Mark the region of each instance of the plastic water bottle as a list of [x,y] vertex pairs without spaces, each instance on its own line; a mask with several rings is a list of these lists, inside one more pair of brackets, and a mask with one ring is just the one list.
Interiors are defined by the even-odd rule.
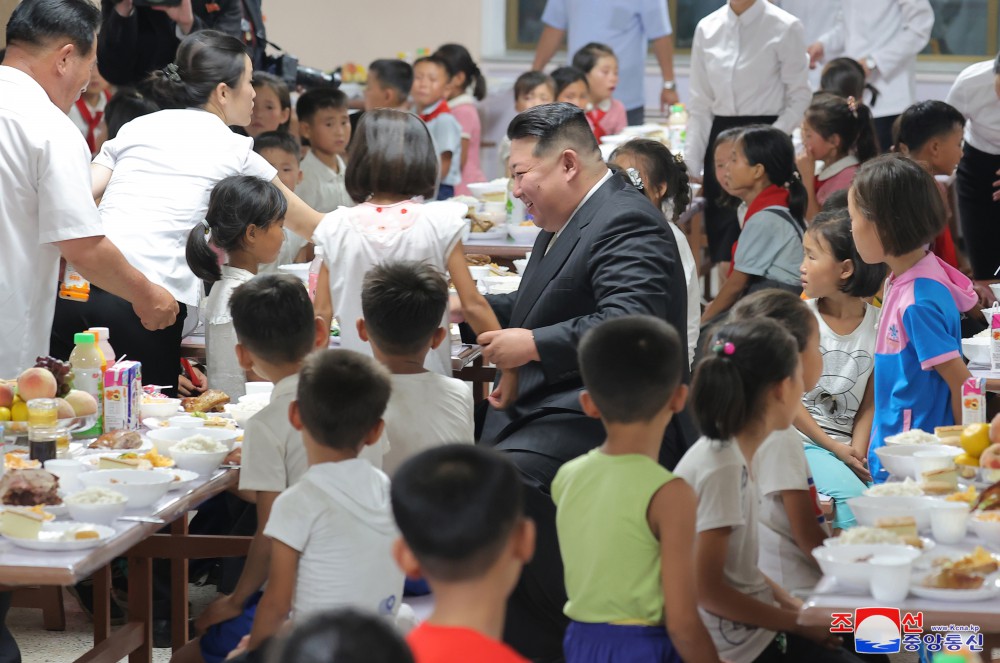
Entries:
[[319,276],[323,261],[323,247],[315,246],[315,256],[309,267],[308,274],[308,291],[311,300],[315,300],[315,297],[319,283]]
[[678,154],[683,155],[686,145],[686,128],[688,121],[688,114],[683,104],[675,104],[670,107],[670,111],[668,119],[668,127],[670,146],[671,151],[676,155]]
[[108,327],[92,327],[86,331],[95,335],[96,342],[105,359],[106,366],[113,366],[115,362],[116,356],[113,348],[110,343],[110,332]]

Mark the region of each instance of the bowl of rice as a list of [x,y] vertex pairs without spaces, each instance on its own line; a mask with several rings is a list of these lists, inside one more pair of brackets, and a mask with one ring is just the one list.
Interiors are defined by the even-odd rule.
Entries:
[[127,498],[127,509],[135,509],[147,507],[152,505],[165,495],[173,478],[164,473],[148,471],[127,470],[100,470],[82,473],[79,478],[82,483],[88,488],[97,487],[121,493]]
[[92,486],[81,491],[68,496],[64,500],[72,519],[79,522],[110,525],[125,511],[128,500],[127,496],[121,492],[100,486]]
[[[898,534],[884,528],[861,526],[855,526],[845,530],[838,536],[828,538],[824,540],[824,546],[833,547],[844,545],[906,545],[914,548],[913,542],[904,541]],[[920,548],[924,553],[934,548],[936,544],[932,539],[925,537],[919,537]]]
[[910,517],[915,519],[918,530],[924,530],[930,527],[929,512],[932,504],[936,502],[934,498],[921,496],[895,496],[891,495],[879,496],[862,495],[850,498],[846,502],[860,525],[875,527],[883,520]]
[[914,429],[894,435],[885,437],[885,444],[889,446],[904,445],[933,445],[940,444],[940,440],[934,434],[918,429]]
[[992,511],[978,511],[971,514],[969,521],[969,526],[982,541],[994,548],[1000,546],[1000,511],[990,510]]
[[985,331],[986,336],[977,336],[969,338],[963,338],[961,342],[962,352],[965,357],[973,364],[985,366],[990,366],[991,362],[990,351],[989,331],[988,327]]
[[918,483],[910,477],[906,477],[904,481],[900,482],[888,482],[874,485],[864,491],[864,495],[875,497],[916,497],[923,496],[924,492]]
[[223,444],[230,450],[241,433],[234,429],[212,428],[187,429],[179,428],[164,428],[149,431],[147,435],[154,445],[158,453],[169,455],[175,445],[194,436],[207,437]]
[[[928,451],[929,447],[925,444],[898,444],[893,446],[885,446],[878,448],[875,452],[882,464],[894,477],[901,479],[908,477],[917,478],[917,469],[914,457],[915,453]],[[964,453],[961,448],[948,445],[939,445],[933,450],[951,454],[954,457]]]
[[198,434],[189,437],[173,445],[170,450],[170,454],[175,461],[178,468],[195,472],[200,475],[209,475],[216,469],[228,453],[229,449],[224,443],[204,435]]
[[261,400],[252,400],[245,402],[224,404],[224,409],[226,413],[230,414],[238,426],[245,427],[248,420],[266,406],[268,402]]

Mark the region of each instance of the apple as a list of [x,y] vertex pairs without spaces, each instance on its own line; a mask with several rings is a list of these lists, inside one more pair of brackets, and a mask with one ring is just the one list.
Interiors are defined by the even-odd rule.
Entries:
[[4,382],[0,382],[0,407],[7,408],[11,408],[14,400],[14,391],[11,385]]
[[983,451],[980,457],[980,467],[990,469],[1000,469],[1000,444],[993,444]]
[[34,399],[53,398],[57,395],[58,384],[53,374],[45,368],[34,367],[26,370],[20,375],[17,382],[18,392],[22,400],[26,402]]
[[76,416],[85,416],[97,413],[97,403],[94,397],[90,394],[86,392],[78,390],[71,390],[67,395],[65,399],[67,403],[71,406]]

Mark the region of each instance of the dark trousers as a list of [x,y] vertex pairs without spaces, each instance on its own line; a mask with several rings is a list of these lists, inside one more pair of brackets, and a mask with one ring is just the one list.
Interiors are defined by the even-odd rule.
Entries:
[[880,153],[888,153],[893,145],[893,132],[892,134],[893,125],[899,115],[874,118],[874,127]]
[[6,624],[6,617],[11,605],[12,596],[12,592],[8,591],[6,592],[0,592],[0,663],[21,663],[21,655],[17,643]]
[[966,144],[957,171],[956,186],[958,213],[965,245],[971,262],[974,278],[983,280],[992,279],[1000,261],[997,249],[1000,244],[1000,202],[993,201],[992,196],[994,191],[993,182],[1000,178],[996,174],[1000,166],[1000,155],[989,154]]
[[640,106],[635,108],[627,110],[627,122],[629,126],[633,126],[642,125],[644,122],[645,110],[643,106]]
[[873,663],[888,662],[888,657],[884,655],[877,655],[870,658],[856,654],[843,647],[836,650],[830,650],[823,647],[806,638],[791,634],[787,634],[787,648],[783,654],[776,642],[772,642],[770,646],[755,659],[753,663],[799,663],[806,660],[812,663],[860,663],[867,660]]
[[778,116],[748,116],[722,117],[716,116],[713,121],[704,160],[704,173],[702,195],[705,200],[704,218],[709,248],[710,260],[714,263],[731,261],[732,247],[739,237],[740,231],[736,211],[739,201],[732,198],[732,205],[726,203],[729,196],[723,191],[715,175],[715,141],[719,134],[726,130],[756,124],[773,124]]
[[89,302],[78,302],[57,298],[55,314],[50,340],[50,355],[60,359],[67,359],[72,351],[74,334],[95,326],[108,327],[112,345],[117,356],[127,355],[128,359],[142,362],[142,384],[163,385],[176,389],[180,367],[182,331],[187,311],[185,304],[180,304],[180,311],[174,324],[166,329],[155,331],[144,329],[130,302],[92,286]]

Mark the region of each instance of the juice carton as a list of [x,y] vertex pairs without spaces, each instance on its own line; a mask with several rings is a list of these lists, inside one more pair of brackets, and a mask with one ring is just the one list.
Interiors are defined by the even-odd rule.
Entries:
[[140,424],[140,412],[142,393],[140,362],[127,360],[116,363],[106,370],[104,384],[104,419],[105,431],[125,429],[130,430],[138,429]]
[[994,372],[1000,370],[1000,309],[989,309],[990,337],[990,346],[991,368]]
[[972,377],[966,380],[962,386],[962,426],[976,423],[986,423],[986,390],[985,379]]

